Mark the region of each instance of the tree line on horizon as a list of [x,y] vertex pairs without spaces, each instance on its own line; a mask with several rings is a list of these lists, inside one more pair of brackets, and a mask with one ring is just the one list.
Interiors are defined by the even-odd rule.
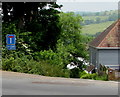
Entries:
[[[96,24],[110,21],[116,21],[118,18],[118,11],[116,10],[109,10],[111,11],[107,11],[95,12],[78,12],[80,11],[76,12],[74,13],[76,14],[80,14],[84,19],[84,17],[88,17],[86,20],[85,18],[83,22],[81,22],[81,25],[85,26],[83,25]],[[88,18],[90,17],[95,17],[93,18]]]

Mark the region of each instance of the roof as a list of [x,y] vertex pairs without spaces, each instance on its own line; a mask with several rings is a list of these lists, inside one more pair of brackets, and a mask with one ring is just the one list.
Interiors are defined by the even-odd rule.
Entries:
[[90,43],[89,45],[93,47],[108,47],[106,48],[111,47],[120,47],[120,38],[119,40],[120,34],[120,19],[118,20],[114,23],[111,25],[106,29],[98,36],[91,42]]

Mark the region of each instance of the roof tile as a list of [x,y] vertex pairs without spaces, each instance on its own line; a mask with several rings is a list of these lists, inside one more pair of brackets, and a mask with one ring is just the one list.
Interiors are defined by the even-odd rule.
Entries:
[[111,25],[106,29],[98,36],[91,42],[90,43],[89,45],[95,47],[120,47],[120,19],[118,20],[114,23]]

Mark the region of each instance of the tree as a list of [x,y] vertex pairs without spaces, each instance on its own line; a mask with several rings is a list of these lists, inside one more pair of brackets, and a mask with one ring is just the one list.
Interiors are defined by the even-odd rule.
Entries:
[[109,15],[108,20],[111,21],[116,21],[117,20],[119,15],[116,13],[112,13],[114,14]]
[[96,23],[100,23],[101,22],[101,18],[97,17],[96,18]]
[[[60,16],[61,29],[62,29],[60,36],[60,39],[58,40],[58,52],[62,52],[64,52],[65,50],[68,54],[69,53],[68,55],[67,53],[68,57],[69,57],[70,53],[73,57],[79,57],[77,56],[84,57],[85,59],[86,55],[86,49],[85,45],[86,46],[82,41],[83,41],[82,38],[83,40],[81,33],[81,28],[82,28],[80,24],[81,20],[82,22],[82,17],[79,15],[77,15],[73,13],[61,13]],[[60,50],[62,49],[59,50],[60,47],[61,49],[62,47],[65,48],[61,50],[63,51]],[[64,56],[64,53],[63,54]]]
[[[29,34],[21,34],[23,35],[22,37],[25,43],[31,46],[29,47],[35,51],[38,51],[44,49],[50,49],[48,48],[54,49],[58,38],[60,33],[60,28],[58,24],[59,24],[59,18],[58,14],[61,13],[56,9],[63,7],[60,5],[56,4],[56,2],[3,2],[3,20],[3,24],[4,24],[7,26],[14,23],[16,27],[16,29],[20,29],[19,34],[27,32],[32,32]],[[5,24],[9,24],[7,25]],[[5,35],[4,36],[5,38]]]

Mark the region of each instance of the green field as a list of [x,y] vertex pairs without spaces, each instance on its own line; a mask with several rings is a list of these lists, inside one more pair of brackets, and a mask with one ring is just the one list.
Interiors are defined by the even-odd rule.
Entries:
[[115,21],[110,21],[106,22],[97,24],[92,24],[83,26],[82,31],[83,34],[88,34],[93,35],[97,33],[98,32],[102,32],[103,31],[113,23]]

